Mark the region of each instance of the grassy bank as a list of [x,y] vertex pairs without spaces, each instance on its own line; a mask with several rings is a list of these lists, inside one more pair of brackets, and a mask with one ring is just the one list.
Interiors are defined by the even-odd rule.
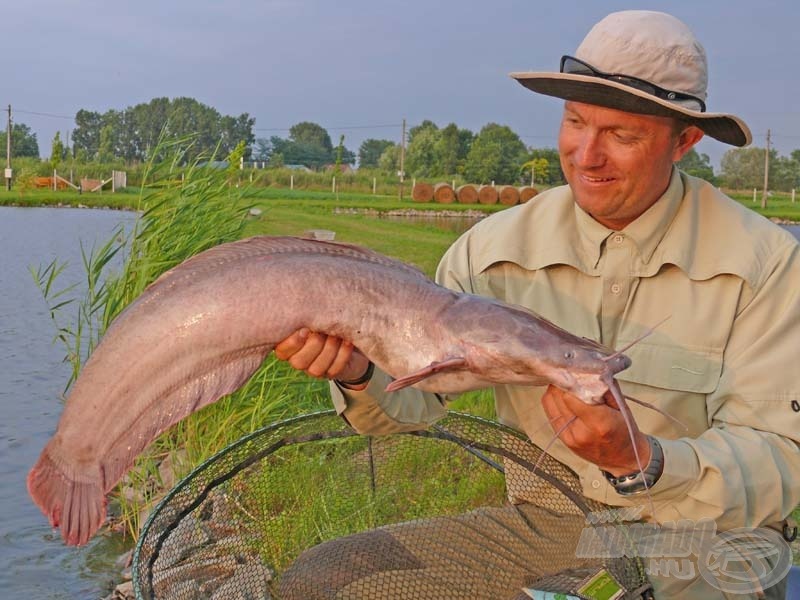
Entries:
[[[488,213],[504,209],[499,204],[495,206],[427,203],[418,203],[410,201],[410,184],[403,201],[399,200],[396,190],[376,194],[353,191],[340,191],[336,193],[318,189],[289,189],[285,187],[263,187],[246,183],[238,188],[233,188],[238,194],[240,189],[254,204],[265,210],[274,210],[274,216],[286,218],[286,214],[281,215],[281,210],[294,209],[294,217],[300,217],[299,212],[304,211],[310,213],[307,220],[297,221],[298,226],[305,226],[312,220],[332,215],[335,208],[344,209],[379,211],[407,210],[411,209],[423,211],[480,211]],[[102,207],[135,210],[140,207],[140,198],[146,198],[155,190],[130,187],[115,193],[108,191],[80,194],[73,190],[58,191],[35,189],[22,189],[18,186],[10,191],[0,188],[0,206],[75,206]],[[791,193],[775,192],[769,196],[767,209],[761,209],[761,196],[759,192],[754,203],[752,192],[722,190],[751,210],[770,218],[800,223],[800,196],[793,203]],[[289,223],[284,229],[293,227]]]

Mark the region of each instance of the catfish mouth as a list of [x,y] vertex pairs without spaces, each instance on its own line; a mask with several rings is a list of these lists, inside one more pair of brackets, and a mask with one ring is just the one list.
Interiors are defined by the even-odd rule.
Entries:
[[607,362],[609,369],[612,374],[616,374],[630,367],[632,363],[631,359],[627,355],[616,353],[618,354],[608,357]]
[[566,380],[570,380],[571,386],[563,388],[566,391],[577,397],[586,404],[601,404],[605,402],[604,396],[609,389],[608,385],[604,380],[604,375],[597,373],[576,373],[563,372]]

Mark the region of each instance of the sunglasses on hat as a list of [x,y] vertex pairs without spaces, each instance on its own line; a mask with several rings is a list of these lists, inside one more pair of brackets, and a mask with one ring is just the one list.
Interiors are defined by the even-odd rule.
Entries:
[[561,59],[560,68],[560,73],[582,75],[596,77],[622,84],[647,93],[663,100],[674,102],[694,102],[698,105],[700,112],[706,112],[706,106],[703,100],[694,96],[681,92],[667,90],[645,80],[628,75],[603,72],[576,58],[565,54]]

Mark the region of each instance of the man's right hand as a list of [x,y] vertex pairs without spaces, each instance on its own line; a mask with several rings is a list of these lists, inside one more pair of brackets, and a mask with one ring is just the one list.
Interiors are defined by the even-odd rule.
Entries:
[[[276,355],[279,359],[288,361],[291,366],[317,378],[337,379],[343,381],[356,381],[365,374],[369,366],[369,360],[348,341],[321,333],[313,332],[303,327],[279,343],[274,349]],[[365,389],[367,382],[359,386],[348,386],[355,390]]]

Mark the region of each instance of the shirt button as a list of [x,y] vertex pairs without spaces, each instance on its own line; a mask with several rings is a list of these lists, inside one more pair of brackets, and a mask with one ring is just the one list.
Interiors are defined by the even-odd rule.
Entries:
[[593,480],[591,484],[594,489],[598,489],[600,487],[601,483],[599,480]]
[[611,292],[614,294],[619,294],[621,291],[621,286],[617,283],[613,283],[610,288]]
[[618,244],[622,244],[624,239],[623,235],[619,234],[617,234],[613,237],[613,241]]

